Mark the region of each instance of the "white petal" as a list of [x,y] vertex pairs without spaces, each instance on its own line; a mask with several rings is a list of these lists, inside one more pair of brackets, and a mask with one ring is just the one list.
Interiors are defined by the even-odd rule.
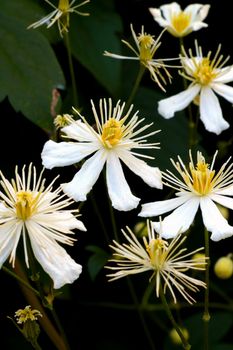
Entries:
[[209,26],[206,24],[207,23],[195,21],[190,27],[191,27],[193,31],[197,31],[201,29],[201,28],[205,28]]
[[160,9],[156,8],[149,8],[149,10],[151,13],[155,21],[162,27],[167,27],[169,24],[169,22],[163,18],[161,13]]
[[86,196],[91,190],[98,178],[106,160],[106,153],[102,150],[98,150],[92,157],[85,161],[81,168],[74,177],[71,182],[63,184],[61,186],[64,192],[70,197],[77,201],[86,201]]
[[222,205],[223,206],[233,210],[233,198],[230,198],[222,195],[216,194],[211,194],[210,197],[212,200]]
[[153,187],[161,189],[162,188],[161,173],[158,167],[153,167],[149,166],[146,162],[133,156],[129,151],[125,150],[120,150],[118,154],[120,158],[127,166],[130,170],[140,177],[141,177],[144,182],[150,186]]
[[165,19],[171,24],[171,16],[175,14],[176,15],[180,13],[181,12],[181,8],[179,4],[175,2],[172,2],[172,3],[160,6],[160,9]]
[[63,142],[57,143],[51,140],[50,140],[45,143],[41,156],[42,158],[42,163],[46,168],[51,169],[55,167],[65,166],[77,163],[87,156],[96,151],[96,145],[89,143],[82,143]]
[[106,175],[108,191],[113,207],[118,210],[125,211],[131,210],[137,207],[140,199],[134,196],[131,191],[125,179],[121,164],[119,159],[114,152],[109,152],[107,162],[107,166]]
[[31,221],[27,224],[28,231],[33,252],[36,258],[43,268],[48,275],[50,276],[54,283],[54,288],[57,289],[68,283],[73,283],[79,276],[82,270],[82,266],[78,264],[67,254],[66,250],[59,245],[55,240],[49,238],[49,230],[47,235],[43,234],[41,230]]
[[180,111],[187,107],[193,100],[196,97],[200,90],[200,86],[196,84],[196,85],[191,86],[186,90],[168,98],[159,101],[158,106],[158,111],[164,118],[169,119],[169,118],[173,117],[175,112]]
[[97,135],[92,128],[90,129],[86,124],[79,120],[76,121],[62,128],[62,132],[63,132],[71,139],[73,139],[79,141],[83,141],[96,142],[97,138],[98,139]]
[[78,229],[82,231],[86,231],[86,229],[83,223],[79,220],[77,220],[75,216],[67,210],[63,210],[61,211],[55,211],[51,213],[41,213],[33,215],[33,220],[45,227],[51,228],[58,231],[65,233],[69,233],[74,229]]
[[[14,219],[9,222],[5,222],[7,223],[0,225],[0,268],[13,251],[17,251],[16,250],[20,237],[22,228],[22,224],[17,223]],[[14,262],[14,255],[16,254],[13,254],[13,264]]]
[[217,191],[214,192],[221,195],[233,196],[233,185],[230,185],[229,187],[217,190]]
[[208,231],[212,232],[211,236],[210,238],[215,241],[218,241],[225,238],[229,237],[233,235],[233,227],[229,225],[227,221],[222,215],[217,207],[211,199],[207,197],[201,197],[200,204],[204,224]]
[[201,21],[205,19],[209,11],[210,7],[210,5],[195,4],[191,4],[186,7],[184,11],[186,13],[191,13],[191,20],[194,21]]
[[211,86],[214,91],[221,96],[231,103],[233,103],[233,87],[220,83],[213,83]]
[[225,67],[220,70],[220,74],[214,79],[214,82],[219,83],[228,83],[233,81],[233,66],[229,66]]
[[175,237],[177,234],[182,233],[188,230],[193,221],[198,208],[199,204],[200,201],[198,197],[193,197],[190,199],[178,208],[176,209],[161,222],[153,222],[153,225],[156,231],[163,237],[167,239],[170,238]]
[[200,98],[200,118],[204,124],[206,129],[207,130],[214,133],[219,134],[224,130],[228,128],[229,124],[225,121],[222,115],[222,111],[217,97],[212,90],[208,87],[204,87],[201,89]]
[[144,217],[151,217],[160,215],[170,211],[178,207],[190,199],[190,195],[184,195],[177,198],[170,199],[166,200],[153,202],[147,203],[142,205],[142,209],[140,213],[137,215]]

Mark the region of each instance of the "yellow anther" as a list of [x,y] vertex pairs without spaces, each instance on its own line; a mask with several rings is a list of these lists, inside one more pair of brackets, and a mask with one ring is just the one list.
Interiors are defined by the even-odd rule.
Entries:
[[113,118],[110,118],[103,126],[102,134],[101,137],[105,147],[110,148],[111,148],[117,144],[121,139],[123,135],[123,130],[122,123]]
[[190,24],[191,18],[191,14],[183,12],[178,13],[180,14],[173,14],[171,20],[172,25],[178,34],[182,34]]
[[35,199],[30,191],[22,191],[17,193],[17,198],[15,206],[16,208],[16,213],[18,217],[19,218],[25,221],[26,220],[32,215],[35,209]]
[[217,75],[213,68],[213,67],[209,58],[205,57],[198,63],[196,69],[193,74],[194,77],[199,84],[204,85],[208,85]]

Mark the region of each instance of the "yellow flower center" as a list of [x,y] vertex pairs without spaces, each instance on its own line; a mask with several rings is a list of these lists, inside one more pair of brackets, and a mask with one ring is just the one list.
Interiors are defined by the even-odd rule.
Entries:
[[153,36],[146,34],[140,34],[140,35],[138,38],[139,45],[140,47],[140,60],[145,62],[152,59],[153,57],[154,51],[152,54],[151,48],[154,43],[154,41]]
[[178,34],[182,34],[190,24],[191,18],[191,14],[181,11],[179,14],[173,14],[171,17],[171,23],[173,27],[177,33]]
[[17,193],[17,198],[15,206],[16,208],[16,213],[17,217],[25,221],[29,218],[30,218],[33,213],[34,213],[36,209],[37,199],[38,197],[33,196],[32,192],[28,191],[22,191]]
[[158,238],[156,239],[152,239],[147,246],[147,251],[150,257],[151,264],[156,270],[160,270],[163,266],[167,254],[166,253],[167,242],[161,239],[162,238]]
[[207,85],[217,76],[216,72],[214,72],[213,66],[209,58],[205,57],[206,58],[203,58],[197,66],[196,71],[194,71],[193,75],[197,82],[202,85]]
[[103,126],[102,134],[101,136],[103,143],[106,148],[111,148],[117,144],[121,139],[123,134],[123,130],[122,123],[113,118],[110,118]]
[[21,324],[27,322],[28,320],[32,321],[36,321],[38,318],[38,316],[42,317],[42,315],[39,310],[34,309],[33,311],[31,308],[31,306],[26,306],[25,309],[20,309],[15,312],[15,315],[17,323]]
[[66,12],[69,8],[70,7],[69,0],[59,0],[58,9],[63,12]]
[[190,166],[191,178],[185,173],[183,173],[183,177],[187,185],[196,193],[202,196],[207,194],[210,193],[214,186],[215,182],[214,178],[215,172],[214,170],[210,170],[209,168],[209,164],[205,163],[205,160],[203,156],[197,163],[197,164],[196,168],[194,168],[192,163],[190,163]]

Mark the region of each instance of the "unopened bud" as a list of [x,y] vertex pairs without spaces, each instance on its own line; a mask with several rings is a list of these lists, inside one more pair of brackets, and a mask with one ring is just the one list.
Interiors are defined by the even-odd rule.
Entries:
[[[181,345],[182,343],[182,341],[179,334],[178,333],[174,327],[169,333],[169,335],[173,343],[177,345]],[[183,328],[180,328],[181,331],[185,339],[188,340],[189,338],[189,334],[187,329],[182,327]]]
[[217,260],[214,266],[214,271],[217,277],[221,279],[226,279],[230,278],[233,274],[233,262],[230,254],[229,256],[222,257]]

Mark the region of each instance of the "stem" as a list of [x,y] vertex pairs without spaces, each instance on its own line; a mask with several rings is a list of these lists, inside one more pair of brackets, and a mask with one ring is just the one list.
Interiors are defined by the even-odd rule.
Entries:
[[133,88],[129,97],[126,103],[125,109],[127,110],[130,106],[130,105],[133,100],[138,89],[142,78],[145,71],[145,68],[141,63],[140,66],[134,85]]
[[168,304],[162,287],[160,289],[160,297],[165,310],[174,328],[175,328],[181,339],[183,348],[186,350],[192,349],[191,348],[191,346],[186,339],[183,334],[179,326],[176,322],[173,316]]
[[[53,318],[61,335],[62,339],[63,339],[67,350],[70,350],[70,346],[69,346],[67,338],[61,323],[54,308],[51,311]],[[77,347],[77,344],[76,345]]]
[[73,63],[71,49],[70,45],[69,34],[68,33],[64,33],[64,40],[67,51],[69,68],[70,72],[71,82],[72,86],[73,96],[74,106],[77,107],[78,107],[78,101],[77,88],[75,76]]
[[209,257],[209,234],[206,228],[204,233],[205,241],[205,255],[207,259],[207,263],[205,273],[205,281],[206,285],[204,303],[204,311],[202,319],[203,319],[204,325],[204,349],[207,350],[209,349],[209,322],[210,318],[209,309],[209,268],[210,264]]

